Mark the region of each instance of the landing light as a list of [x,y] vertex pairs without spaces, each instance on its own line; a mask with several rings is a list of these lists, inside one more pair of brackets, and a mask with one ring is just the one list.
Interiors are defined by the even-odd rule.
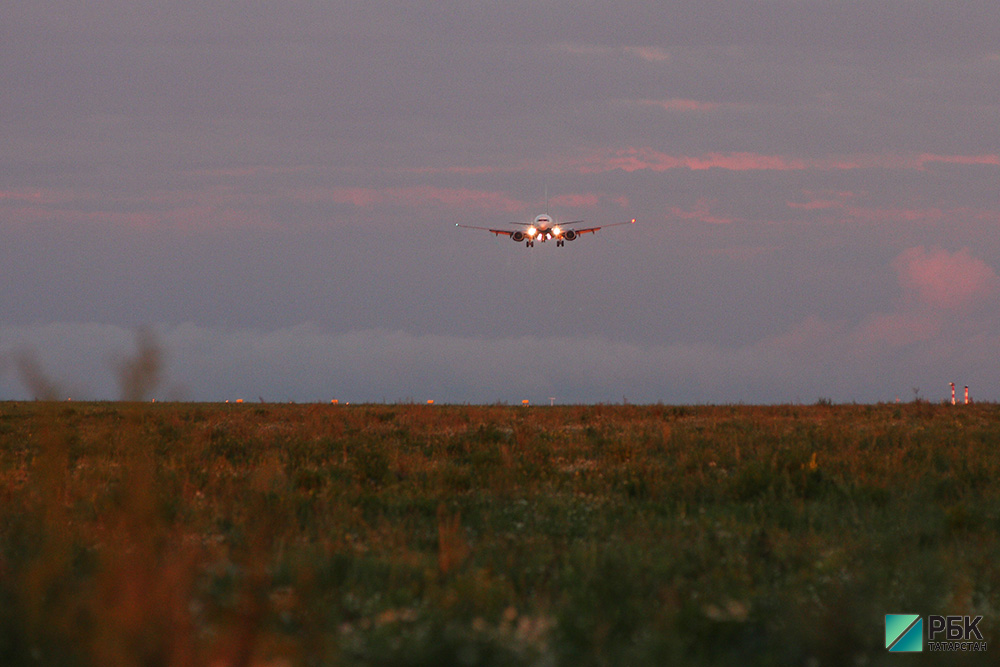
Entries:
[[562,234],[562,230],[557,226],[556,226],[552,228],[552,234],[558,237]]
[[532,226],[527,230],[527,234],[531,237],[535,237],[538,232],[536,228]]

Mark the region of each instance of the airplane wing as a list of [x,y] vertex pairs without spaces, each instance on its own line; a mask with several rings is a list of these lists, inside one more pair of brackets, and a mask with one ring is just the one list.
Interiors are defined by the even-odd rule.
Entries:
[[[483,227],[477,226],[465,225],[456,223],[456,227],[475,229],[483,230],[491,232],[497,235],[503,234],[508,236],[512,236],[516,233],[524,233],[519,230],[503,230]],[[522,224],[520,223],[512,223],[515,224]]]
[[[629,224],[633,224],[637,221],[633,219],[626,222],[613,223],[605,225],[583,228],[564,228],[568,225],[583,223],[582,220],[559,223],[551,228],[542,229],[536,234],[531,228],[531,224],[519,223],[509,223],[515,225],[519,225],[523,229],[513,230],[500,229],[456,223],[456,227],[483,230],[498,236],[502,234],[507,236],[516,242],[526,242],[528,247],[532,247],[535,242],[544,242],[548,240],[554,240],[557,246],[562,246],[567,241],[572,241],[583,234],[594,233],[606,227]],[[551,231],[558,227],[564,227],[561,231]]]
[[[634,224],[637,219],[633,219],[625,222],[613,223],[594,227],[572,230],[578,235],[589,233],[593,234],[602,229],[602,228],[629,224]],[[562,223],[565,224],[574,224],[572,223]],[[576,222],[582,222],[581,220]]]

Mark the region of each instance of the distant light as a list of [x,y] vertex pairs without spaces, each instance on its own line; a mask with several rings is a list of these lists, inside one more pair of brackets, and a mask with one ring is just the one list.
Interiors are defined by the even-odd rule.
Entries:
[[236,403],[240,404],[243,403],[243,399],[241,398],[236,400]]
[[637,221],[636,220],[634,217],[631,221],[632,225],[633,224]]
[[426,401],[428,405],[432,405],[434,404],[434,400],[433,399],[430,399]]
[[334,405],[338,404],[338,399],[331,399],[331,404],[335,404]]
[[522,399],[522,405],[526,407],[529,405],[529,401],[528,399],[524,399],[523,401]]

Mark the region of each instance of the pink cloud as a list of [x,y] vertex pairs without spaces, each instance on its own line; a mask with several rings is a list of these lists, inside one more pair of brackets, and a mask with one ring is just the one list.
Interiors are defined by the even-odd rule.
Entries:
[[925,164],[935,162],[952,164],[969,165],[985,165],[1000,166],[1000,158],[997,154],[977,155],[938,155],[925,153],[917,156],[917,162],[922,168]]
[[676,218],[684,220],[694,220],[706,223],[715,224],[730,224],[739,220],[737,218],[723,217],[711,214],[711,209],[716,206],[718,200],[699,199],[692,210],[685,210],[678,207],[674,207],[670,209],[670,215]]
[[0,191],[0,200],[9,201],[40,201],[43,197],[41,190],[10,190],[8,191]]
[[549,47],[556,51],[576,56],[594,57],[607,56],[618,56],[624,54],[650,62],[656,63],[669,61],[671,57],[669,52],[660,47],[654,46],[635,46],[611,47],[588,43],[570,42],[559,42]]
[[690,99],[680,99],[675,98],[663,100],[643,100],[644,104],[656,106],[668,111],[680,111],[689,112],[710,111],[718,109],[720,105],[716,103],[702,101]]
[[1000,294],[1000,280],[992,267],[972,255],[967,248],[952,252],[939,248],[917,247],[904,250],[892,262],[902,296],[890,311],[873,313],[853,327],[845,327],[838,323],[825,323],[811,318],[775,340],[780,347],[792,349],[843,348],[837,354],[858,359],[869,359],[884,355],[886,350],[917,344],[946,351],[953,349],[986,322],[978,316],[995,310],[996,297]]
[[630,55],[639,58],[648,62],[668,62],[671,58],[670,53],[659,47],[651,46],[639,46],[637,47],[624,47],[624,51]]
[[9,205],[14,204],[26,206],[48,206],[61,205],[74,202],[91,202],[97,200],[97,194],[84,190],[42,188],[40,189],[20,189],[0,191],[0,204]]
[[844,203],[836,200],[822,199],[815,199],[808,202],[801,203],[788,201],[786,203],[789,208],[810,211],[815,210],[844,209]]
[[597,173],[619,169],[628,172],[643,170],[649,170],[658,172],[681,168],[696,170],[705,170],[713,168],[732,170],[777,170],[804,169],[807,165],[800,160],[745,152],[727,153],[710,153],[697,157],[669,155],[650,148],[629,148],[602,155],[598,154],[587,157],[580,161],[577,170],[583,173]]
[[945,323],[942,314],[923,310],[903,310],[895,312],[873,314],[853,331],[850,339],[853,349],[870,352],[886,345],[894,347],[909,345],[913,343],[932,340],[940,335]]
[[936,207],[921,209],[908,209],[900,207],[849,207],[844,209],[850,217],[869,222],[937,222],[942,220],[946,217],[944,212]]
[[[698,155],[676,155],[656,150],[648,146],[601,150],[581,156],[560,156],[542,161],[531,161],[513,165],[491,165],[428,167],[404,170],[408,173],[427,174],[446,173],[468,175],[501,174],[534,171],[571,172],[589,174],[618,170],[629,172],[646,170],[660,172],[676,169],[704,170],[719,169],[734,171],[835,171],[865,169],[898,169],[923,170],[933,164],[1000,166],[1000,154],[966,155],[944,155],[928,153],[905,155],[887,155],[861,154],[806,158],[744,151],[722,152],[710,152]],[[657,106],[669,111],[692,112],[706,112],[715,110],[726,105],[685,98],[672,98],[664,100],[638,100],[633,103]]]
[[952,254],[941,248],[927,249],[921,246],[904,250],[893,262],[906,301],[945,310],[966,308],[981,301],[994,298],[1000,291],[1000,280],[992,268],[983,261],[972,256],[966,247]]
[[437,174],[444,173],[449,174],[472,175],[483,175],[512,173],[521,171],[524,167],[504,167],[485,165],[477,166],[459,166],[437,167],[422,167],[402,170],[407,173],[424,174]]
[[241,192],[230,186],[213,186],[203,190],[151,191],[128,197],[102,196],[99,192],[84,190],[47,190],[29,191],[28,196],[0,197],[5,219],[14,224],[28,225],[43,224],[71,224],[85,221],[98,224],[127,228],[139,228],[167,224],[178,228],[207,229],[226,227],[260,226],[268,223],[266,215],[260,212],[259,204],[263,201],[263,196]]
[[189,171],[189,175],[213,178],[239,178],[254,177],[264,175],[278,175],[295,174],[313,171],[314,168],[307,166],[282,166],[260,165],[252,165],[250,166]]
[[328,201],[339,204],[349,204],[359,208],[367,207],[379,202],[381,198],[378,191],[372,188],[334,188],[330,189],[318,188],[297,191],[296,198],[301,201],[312,202]]
[[[897,206],[878,207],[861,205],[856,201],[859,195],[849,192],[840,192],[836,193],[806,193],[814,197],[804,202],[787,201],[786,205],[792,209],[804,211],[835,211],[840,213],[845,220],[874,223],[900,222],[905,223],[936,223],[950,218],[981,219],[986,212],[976,212],[966,209],[944,210],[938,207],[918,208],[908,208]],[[993,219],[987,215],[986,220]]]
[[591,193],[583,193],[579,194],[566,194],[553,197],[550,200],[550,204],[563,207],[580,208],[587,208],[597,206],[600,200],[599,194]]
[[509,212],[515,212],[524,209],[524,203],[510,197],[504,193],[460,188],[442,188],[430,186],[419,186],[407,188],[391,188],[386,191],[391,203],[420,206],[430,204],[458,208],[475,208],[485,210],[503,210]]
[[292,195],[295,200],[312,202],[325,201],[343,204],[348,204],[361,208],[384,204],[389,205],[417,207],[440,206],[448,208],[469,208],[492,211],[518,212],[524,209],[524,203],[509,197],[506,193],[460,188],[442,188],[429,186],[382,188],[317,188],[296,190]]
[[20,207],[8,208],[4,209],[4,219],[12,223],[26,225],[49,222],[69,222],[80,215],[63,209],[38,206],[22,206]]
[[893,155],[871,155],[867,154],[818,158],[799,158],[782,155],[773,155],[750,152],[711,152],[696,156],[668,154],[648,147],[630,147],[623,149],[595,153],[569,162],[579,173],[598,173],[620,169],[627,172],[648,170],[657,172],[683,168],[694,170],[721,169],[736,171],[760,171],[845,170],[879,168],[908,169],[923,170],[927,164],[936,163],[1000,166],[1000,156],[995,154],[975,155],[939,155],[927,153],[907,156]]

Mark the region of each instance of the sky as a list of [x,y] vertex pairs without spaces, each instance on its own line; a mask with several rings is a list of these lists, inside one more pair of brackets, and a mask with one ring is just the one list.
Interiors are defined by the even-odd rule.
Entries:
[[[0,8],[0,399],[31,399],[43,389],[56,398],[123,398],[122,367],[153,347],[162,363],[144,398],[196,400],[508,403],[791,403],[944,400],[951,381],[980,401],[1000,400],[1000,12],[994,0],[936,1],[681,0],[677,2],[463,1],[358,2],[311,0],[259,3],[99,0],[87,3],[40,0]],[[638,219],[565,244],[522,244],[454,224],[503,226],[544,212],[553,216],[597,225]]]

